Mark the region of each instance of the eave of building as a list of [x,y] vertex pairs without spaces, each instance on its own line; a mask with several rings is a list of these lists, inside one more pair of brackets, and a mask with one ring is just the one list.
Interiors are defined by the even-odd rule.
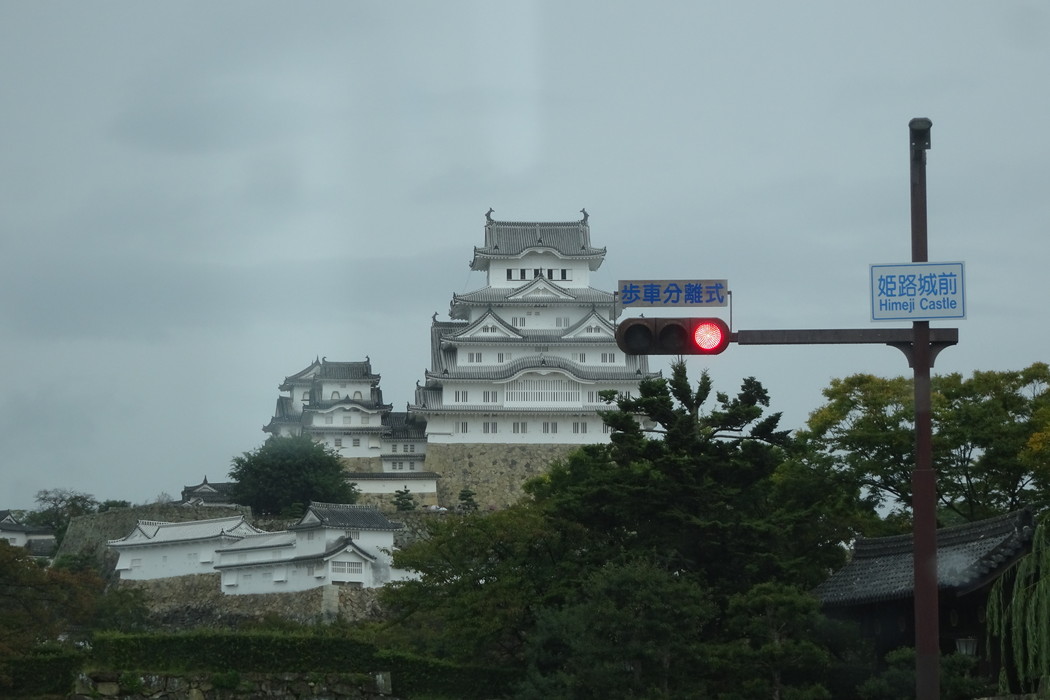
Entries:
[[308,405],[304,406],[303,413],[319,413],[317,414],[329,413],[341,409],[351,409],[372,415],[391,410],[393,404],[381,404],[367,403],[353,399],[340,399],[327,401],[313,402]]
[[134,540],[130,541],[116,540],[107,542],[107,546],[117,549],[124,549],[154,547],[168,547],[175,545],[187,544],[205,542],[237,542],[245,537],[239,535],[221,534],[223,535],[205,536],[173,540]]
[[440,346],[444,349],[457,348],[467,346],[485,346],[515,348],[522,346],[531,346],[535,345],[573,347],[599,345],[611,346],[615,341],[615,336],[601,334],[597,337],[566,337],[563,332],[553,331],[551,332],[536,332],[520,338],[485,339],[479,336],[468,337],[442,338]]
[[300,427],[305,433],[316,434],[321,433],[351,436],[360,435],[381,435],[385,433],[385,426],[363,426],[321,425],[305,424]]
[[615,406],[571,407],[522,407],[502,408],[485,407],[480,404],[475,405],[430,407],[422,406],[417,409],[423,415],[469,415],[477,417],[495,417],[504,418],[517,415],[526,416],[538,415],[549,416],[593,417],[600,411],[615,410]]
[[606,381],[637,381],[648,375],[641,372],[639,368],[618,368],[585,366],[562,358],[532,356],[514,360],[503,365],[489,367],[469,368],[458,367],[446,368],[439,372],[427,372],[426,377],[445,383],[452,381],[490,381],[496,383],[504,383],[512,381],[524,374],[533,373],[559,373],[583,383],[592,383]]
[[569,305],[573,306],[586,305],[596,305],[611,306],[615,299],[612,293],[590,287],[560,287],[548,281],[547,283],[563,293],[539,297],[527,297],[529,291],[522,288],[485,287],[471,292],[453,295],[451,306],[458,307],[494,306],[492,307],[519,306]]
[[404,472],[347,472],[346,475],[349,481],[375,481],[404,480],[411,481],[440,479],[442,477],[438,473],[426,471],[408,471]]

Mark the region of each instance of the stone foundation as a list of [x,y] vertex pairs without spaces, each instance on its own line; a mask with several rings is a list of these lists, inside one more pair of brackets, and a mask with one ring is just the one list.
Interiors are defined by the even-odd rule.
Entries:
[[580,447],[579,445],[470,444],[429,444],[427,450],[426,469],[440,475],[438,482],[438,500],[441,505],[451,508],[459,504],[459,492],[466,487],[475,492],[474,499],[481,508],[502,508],[513,504],[523,495],[522,486],[528,479],[543,474],[552,462],[559,460]]
[[163,698],[167,700],[235,700],[261,698],[296,700],[311,698],[334,700],[370,700],[378,698],[396,700],[391,693],[390,673],[360,674],[280,673],[276,674],[246,673],[176,675],[95,672],[81,675],[77,680],[73,700],[107,698],[126,700],[137,700],[149,698]]
[[144,590],[152,620],[162,628],[181,629],[200,627],[233,626],[247,622],[257,622],[272,618],[280,618],[306,624],[342,619],[348,621],[378,619],[382,615],[377,599],[378,590],[345,586],[329,585],[301,592],[239,595],[222,594],[219,573],[184,576],[143,581],[121,581],[119,586]]

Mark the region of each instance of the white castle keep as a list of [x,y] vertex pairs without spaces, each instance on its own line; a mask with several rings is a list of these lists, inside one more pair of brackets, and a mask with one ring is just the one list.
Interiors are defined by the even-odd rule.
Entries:
[[475,247],[470,269],[486,273],[486,286],[464,294],[453,294],[448,320],[433,319],[430,332],[431,364],[405,412],[394,412],[382,399],[378,374],[373,374],[371,362],[329,362],[323,358],[284,380],[273,419],[263,430],[275,435],[310,434],[356,464],[353,478],[364,493],[392,493],[402,481],[415,493],[432,491],[439,475],[425,469],[427,449],[455,445],[581,445],[608,441],[607,429],[597,412],[608,407],[600,398],[601,391],[633,392],[641,379],[659,375],[649,371],[647,356],[626,356],[615,344],[615,294],[590,286],[591,273],[602,265],[607,249],[592,246],[587,212],[581,220],[565,222],[513,222],[492,220],[490,211],[486,216],[483,245]]

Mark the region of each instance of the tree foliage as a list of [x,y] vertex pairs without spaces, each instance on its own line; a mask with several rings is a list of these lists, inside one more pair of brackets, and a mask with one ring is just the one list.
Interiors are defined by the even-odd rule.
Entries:
[[101,581],[91,573],[44,567],[36,562],[24,548],[13,547],[0,539],[0,668],[10,659],[28,653],[37,645],[56,640],[59,636],[91,621],[101,589]]
[[73,518],[98,512],[100,503],[93,495],[72,490],[57,488],[38,491],[35,498],[38,509],[26,515],[25,524],[47,527],[53,531],[57,543],[61,544],[70,523]]
[[[1040,509],[1050,505],[1050,367],[1038,362],[1023,370],[976,372],[968,378],[955,374],[931,377],[934,464],[938,477],[938,494],[941,520],[947,523],[982,519],[1028,505]],[[838,467],[865,485],[871,500],[901,515],[911,509],[911,476],[914,465],[914,407],[912,381],[902,377],[887,379],[864,374],[833,380],[823,393],[828,402],[810,415],[807,431],[798,438],[832,458]]]
[[[723,674],[728,658],[740,669],[760,663],[769,669],[760,688],[781,688],[800,697],[821,697],[825,673],[819,626],[808,622],[816,604],[805,592],[845,559],[844,545],[873,514],[860,498],[858,485],[824,458],[809,459],[779,427],[779,414],[764,415],[770,399],[758,381],[746,379],[735,397],[715,392],[706,372],[692,385],[682,362],[677,362],[669,379],[644,380],[635,397],[605,395],[614,406],[602,416],[613,429],[610,444],[584,446],[525,486],[526,499],[500,512],[451,515],[431,524],[429,537],[396,552],[395,565],[417,571],[421,578],[385,587],[382,600],[399,616],[383,633],[414,651],[452,660],[481,662],[519,668],[523,679],[518,697],[676,697],[760,697],[741,693],[739,679]],[[769,618],[762,630],[741,628],[738,620],[759,603],[780,610],[791,630],[764,642],[781,618]],[[803,673],[783,670],[786,663],[806,667]],[[779,587],[764,593],[754,587],[772,583]]]
[[989,642],[995,646],[1005,668],[1002,691],[1007,692],[1034,692],[1041,684],[1041,680],[1050,674],[1050,529],[1044,516],[1036,526],[1033,534],[1031,551],[1020,559],[1008,573],[997,580],[990,591],[987,612]]
[[341,503],[355,503],[358,493],[354,485],[347,480],[340,457],[334,450],[305,436],[287,437],[270,436],[261,447],[233,458],[229,476],[236,482],[232,488],[232,498],[240,504],[249,506],[258,514],[278,514],[296,504],[304,504],[314,501]]
[[416,510],[417,506],[416,502],[409,489],[407,488],[395,490],[393,502],[397,511],[411,511]]

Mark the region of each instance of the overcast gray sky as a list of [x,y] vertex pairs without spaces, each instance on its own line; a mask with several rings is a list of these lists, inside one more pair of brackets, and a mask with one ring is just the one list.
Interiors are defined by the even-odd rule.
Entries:
[[[468,267],[490,206],[501,220],[575,220],[588,208],[593,244],[609,248],[594,284],[612,290],[618,279],[726,278],[734,292],[735,329],[886,326],[869,322],[868,264],[910,261],[908,121],[915,116],[934,120],[928,164],[930,260],[966,262],[968,319],[933,326],[959,326],[962,342],[939,356],[935,373],[1017,369],[1048,358],[1046,270],[1050,248],[1050,6],[1040,1],[841,2],[266,2],[0,2],[0,456],[3,466],[0,508],[33,508],[36,491],[61,487],[140,504],[203,479],[225,480],[231,457],[262,444],[281,381],[319,356],[348,361],[370,357],[388,401],[403,411],[429,362],[428,331],[433,312],[446,319],[451,295],[484,284]],[[764,382],[789,428],[800,427],[831,379],[861,371],[892,377],[911,372],[900,352],[886,347],[731,347],[721,357],[689,360],[694,374],[709,366],[717,389],[733,393],[746,375]]]

